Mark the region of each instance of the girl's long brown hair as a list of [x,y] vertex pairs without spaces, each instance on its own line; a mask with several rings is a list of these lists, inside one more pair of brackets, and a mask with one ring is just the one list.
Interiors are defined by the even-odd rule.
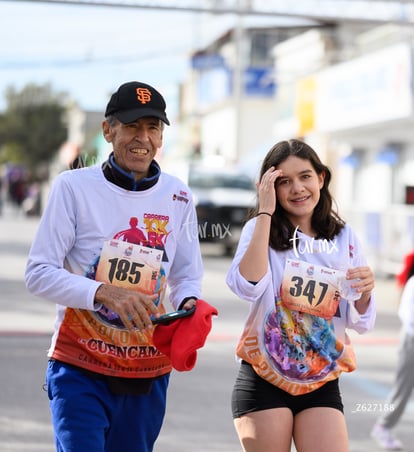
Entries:
[[[336,211],[333,206],[333,199],[329,191],[329,186],[331,179],[331,172],[329,168],[322,163],[317,154],[308,144],[296,139],[278,142],[269,151],[263,161],[260,173],[260,180],[265,172],[272,166],[276,168],[290,156],[294,156],[304,160],[308,160],[318,175],[324,174],[324,183],[320,193],[320,199],[314,210],[311,221],[312,228],[316,231],[318,239],[325,239],[332,240],[341,230],[345,224]],[[269,241],[269,246],[276,250],[286,250],[293,247],[293,243],[292,239],[296,226],[291,223],[288,218],[286,212],[280,204],[277,204],[276,209],[272,216],[271,223],[271,231]],[[256,206],[250,213],[249,218],[256,216],[258,212],[258,199]]]

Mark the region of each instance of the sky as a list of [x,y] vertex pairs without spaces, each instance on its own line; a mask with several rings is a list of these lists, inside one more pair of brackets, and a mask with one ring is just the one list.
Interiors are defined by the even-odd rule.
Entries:
[[[66,91],[84,110],[103,111],[110,94],[124,81],[139,80],[152,84],[162,92],[167,99],[177,100],[177,84],[184,81],[189,65],[189,57],[193,51],[204,47],[237,23],[236,15],[214,15],[203,13],[141,9],[67,5],[24,1],[0,1],[0,111],[4,110],[6,105],[4,95],[5,89],[11,85],[19,91],[28,83],[44,84],[50,83],[54,91]],[[292,23],[288,18],[244,18],[244,24],[269,25]]]
[[[55,92],[67,92],[84,110],[103,111],[109,97],[124,81],[138,80],[148,83],[159,89],[168,101],[178,102],[178,83],[184,81],[189,67],[191,53],[204,47],[237,23],[236,15],[215,15],[204,13],[142,9],[68,5],[22,1],[0,1],[0,112],[5,109],[6,103],[4,95],[6,88],[12,86],[19,91],[30,82],[43,85],[49,82]],[[242,19],[245,25],[263,25],[293,23],[291,19],[255,17]]]
[[110,94],[123,82],[133,80],[144,81],[156,87],[168,98],[176,94],[178,82],[183,81],[188,68],[191,51],[202,47],[224,32],[235,19],[229,15],[220,17],[196,13],[122,8],[78,6],[41,3],[0,1],[0,111],[6,107],[4,93],[7,87],[12,86],[19,90],[29,83],[43,84],[50,83],[54,92],[67,92],[84,110],[103,111]]

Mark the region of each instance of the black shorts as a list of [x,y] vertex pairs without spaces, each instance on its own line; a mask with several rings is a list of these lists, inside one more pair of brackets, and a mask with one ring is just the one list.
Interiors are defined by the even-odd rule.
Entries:
[[275,408],[289,408],[294,416],[304,409],[315,407],[331,407],[343,412],[343,405],[338,383],[338,379],[333,380],[328,382],[321,387],[309,393],[294,396],[266,381],[257,374],[249,363],[242,361],[238,375],[232,393],[232,413],[234,419],[240,417],[245,414],[257,411]]

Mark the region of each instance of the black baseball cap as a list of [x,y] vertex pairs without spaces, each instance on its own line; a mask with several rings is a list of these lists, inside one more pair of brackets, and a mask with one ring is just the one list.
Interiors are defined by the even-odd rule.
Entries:
[[115,93],[113,93],[106,108],[105,117],[112,115],[125,124],[133,122],[143,117],[154,117],[158,118],[168,125],[171,125],[166,115],[166,103],[162,95],[156,89],[149,85],[138,81],[133,81],[122,84]]

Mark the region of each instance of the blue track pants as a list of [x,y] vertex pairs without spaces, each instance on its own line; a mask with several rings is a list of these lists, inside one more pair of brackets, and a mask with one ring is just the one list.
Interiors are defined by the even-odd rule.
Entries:
[[169,374],[154,380],[150,394],[140,395],[121,395],[112,393],[108,388],[106,381],[87,376],[76,368],[54,361],[50,361],[47,368],[46,379],[57,452],[151,452],[158,436],[164,419],[166,404],[166,396],[169,379]]

